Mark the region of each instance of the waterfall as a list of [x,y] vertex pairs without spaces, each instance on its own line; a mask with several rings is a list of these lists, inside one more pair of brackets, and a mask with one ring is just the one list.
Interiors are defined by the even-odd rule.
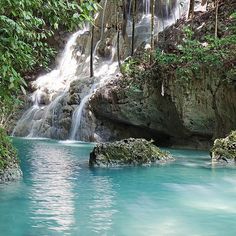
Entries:
[[96,90],[104,85],[111,77],[117,73],[118,69],[118,62],[114,62],[109,64],[104,63],[104,65],[95,70],[95,78],[96,76],[98,82],[94,83],[91,88],[87,95],[83,98],[80,104],[74,112],[72,118],[72,124],[70,134],[70,139],[72,140],[81,139],[80,134],[77,134],[78,131],[80,127],[83,117],[84,108],[87,103]]
[[96,86],[92,86],[91,90],[89,92],[82,100],[80,104],[75,111],[72,116],[72,125],[70,133],[70,138],[71,140],[75,140],[76,138],[76,134],[80,126],[82,117],[82,113],[85,105],[88,101],[94,91],[95,87]]
[[[79,37],[83,35],[88,31],[88,27],[84,27],[83,29],[73,34],[69,39],[62,54],[58,64],[56,68],[47,74],[39,77],[31,84],[35,91],[30,98],[33,104],[23,115],[16,125],[12,133],[13,136],[18,135],[32,137],[37,137],[41,135],[41,129],[45,123],[51,111],[55,111],[56,107],[58,103],[65,95],[69,88],[71,82],[77,78],[76,74],[78,67],[78,61],[77,57],[81,56],[80,57],[80,61],[83,66],[86,63],[82,63],[83,59],[83,52],[85,45],[78,49],[75,56],[74,52],[77,45],[77,41]],[[52,119],[52,124],[54,118],[52,113],[51,121]],[[45,136],[51,136],[49,135],[42,135]],[[82,73],[82,67],[81,70]]]
[[[100,24],[100,31],[96,33],[93,47],[94,49],[94,78],[89,78],[90,48],[91,48],[90,41],[91,34],[87,26],[72,35],[69,39],[67,43],[56,68],[47,74],[41,76],[31,84],[35,91],[31,96],[32,105],[23,115],[14,129],[12,135],[16,136],[43,137],[62,139],[70,138],[71,140],[83,139],[82,128],[86,122],[86,117],[87,105],[92,95],[118,73],[118,63],[116,59],[117,50],[116,46],[117,42],[117,32],[111,28],[117,23],[111,22],[113,16],[117,10],[114,4],[106,0],[102,0],[101,4],[103,9],[98,15],[95,21]],[[135,49],[143,42],[149,43],[150,37],[150,0],[138,0],[139,7],[135,31]],[[185,0],[176,0],[174,9],[169,4],[170,1],[165,1],[165,4],[161,8],[165,17],[160,17],[156,11],[155,20],[155,35],[166,27],[173,23],[182,15],[185,10],[187,1]],[[127,31],[128,41],[131,42],[132,32],[132,17],[131,12],[132,4],[132,0],[127,2],[127,10],[128,18]],[[70,98],[72,87],[76,89],[79,98],[75,101],[71,102]],[[180,1],[185,1],[185,6],[180,5]],[[65,107],[68,113],[64,114]],[[155,4],[164,2],[160,0]],[[110,12],[111,8],[115,12]],[[99,29],[96,25],[95,29]],[[111,32],[109,35],[109,28]],[[128,53],[123,55],[129,55]]]
[[[112,55],[112,59],[110,62],[106,62],[95,69],[95,78],[101,78],[96,80],[99,82],[93,84],[87,95],[83,97],[83,98],[80,104],[76,109],[73,114],[72,119],[72,124],[70,132],[70,140],[80,140],[82,139],[80,126],[82,122],[84,109],[90,98],[96,90],[104,84],[117,72],[118,68],[117,69],[118,64],[113,62],[114,57]],[[141,37],[141,40],[137,43],[136,47],[141,43],[146,40],[150,40],[150,17],[151,19],[150,10],[150,0],[143,0],[143,11],[141,19],[136,26],[139,31],[139,37],[143,32],[143,37]],[[103,37],[104,33],[104,16],[106,9],[107,4],[107,0],[105,0],[104,5],[102,17],[101,32],[101,36],[95,47],[94,54],[96,54],[97,48],[101,41]],[[127,26],[128,37],[131,38],[131,30],[132,26],[131,21],[131,15],[132,0],[128,4],[128,12],[130,21]],[[176,16],[178,19],[181,15],[177,16],[177,13],[173,13],[175,14],[171,16],[168,14],[167,18],[164,22],[165,26],[168,26],[176,21]],[[161,27],[156,29],[155,34],[161,31]],[[113,45],[113,54],[115,54],[116,49]],[[160,20],[155,17],[155,23],[157,26],[157,21]],[[175,12],[179,11],[179,7],[176,7]],[[111,73],[111,67],[115,68]]]
[[145,0],[145,14],[148,15],[150,14],[150,0]]
[[[81,123],[82,116],[84,108],[84,107],[95,90],[96,88],[100,86],[102,80],[98,79],[98,82],[94,83],[89,91],[87,95],[84,96],[84,97],[73,113],[72,118],[72,123],[70,133],[70,138],[71,140],[75,140],[76,139],[76,135]],[[97,49],[99,45],[103,38],[104,32],[104,20],[106,9],[107,4],[107,0],[105,0],[103,9],[101,27],[101,35],[99,41],[96,43],[94,51],[94,58],[96,55]],[[95,68],[94,75],[95,77],[99,77],[99,75],[97,73],[97,68]],[[107,70],[103,71],[102,75],[105,75],[106,71]]]

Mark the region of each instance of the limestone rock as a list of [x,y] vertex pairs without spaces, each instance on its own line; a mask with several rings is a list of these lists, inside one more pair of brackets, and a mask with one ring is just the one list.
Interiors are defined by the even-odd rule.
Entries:
[[125,166],[131,166],[148,165],[152,164],[161,163],[168,161],[174,160],[169,153],[162,151],[151,142],[144,139],[138,139],[131,138],[111,143],[104,143],[98,144],[93,150],[90,155],[89,165],[92,167],[102,167]]
[[232,131],[230,135],[225,138],[220,139],[216,139],[214,142],[213,149],[212,147],[211,154],[212,160],[213,162],[234,163],[236,162],[236,131]]

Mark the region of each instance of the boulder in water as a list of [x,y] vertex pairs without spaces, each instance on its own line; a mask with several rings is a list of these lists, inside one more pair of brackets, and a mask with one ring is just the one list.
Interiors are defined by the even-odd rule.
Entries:
[[89,166],[94,167],[102,167],[125,166],[132,166],[147,165],[159,163],[164,163],[168,161],[175,160],[168,152],[162,151],[151,142],[153,141],[148,141],[144,139],[138,139],[130,138],[110,143],[101,143],[96,146],[90,154]]
[[211,150],[211,154],[212,160],[213,162],[226,163],[235,163],[236,161],[236,131],[232,131],[230,135],[225,138],[220,139],[216,139],[214,142],[213,148]]

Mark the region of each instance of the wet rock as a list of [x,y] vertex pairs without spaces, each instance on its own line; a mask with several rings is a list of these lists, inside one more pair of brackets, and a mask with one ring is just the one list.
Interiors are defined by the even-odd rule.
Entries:
[[74,93],[69,96],[68,105],[80,104],[81,100],[80,96],[79,95],[79,94]]
[[230,135],[225,138],[217,139],[214,142],[213,148],[211,150],[211,154],[212,160],[213,162],[228,163],[235,163],[236,161],[236,131],[232,131]]
[[132,166],[147,165],[166,162],[169,161],[174,160],[172,156],[169,153],[162,151],[151,142],[144,139],[138,139],[131,138],[111,143],[104,143],[98,144],[93,150],[90,155],[89,165],[92,167],[101,167],[124,166]]
[[71,126],[71,118],[69,117],[68,117],[61,119],[59,122],[60,126],[66,129],[67,130],[69,130]]
[[50,100],[50,94],[45,93],[47,92],[42,92],[41,95],[40,100],[40,104],[44,105],[48,105],[51,101]]

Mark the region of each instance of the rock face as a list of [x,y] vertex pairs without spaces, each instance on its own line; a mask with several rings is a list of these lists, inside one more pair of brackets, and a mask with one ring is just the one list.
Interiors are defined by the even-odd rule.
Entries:
[[[146,71],[145,76],[136,76],[137,73],[133,75],[120,78],[115,78],[108,84],[104,87],[98,90],[94,96],[90,99],[90,108],[98,119],[97,126],[95,132],[101,140],[111,140],[129,137],[137,137],[152,138],[156,141],[162,141],[162,144],[174,146],[207,149],[211,147],[212,141],[217,137],[223,137],[231,131],[236,129],[236,102],[236,87],[235,78],[227,82],[227,72],[234,68],[235,64],[226,63],[224,71],[217,67],[210,70],[203,70],[198,73],[187,76],[186,81],[179,79],[174,71],[170,73],[160,73],[160,70],[153,70],[149,67],[145,68],[140,65],[140,70]],[[192,21],[187,22],[182,19],[159,35],[158,47],[168,52],[172,53],[177,49],[177,45],[183,40],[183,29],[186,25],[191,24],[191,28],[195,29],[194,36],[198,41],[206,35],[212,35],[214,31],[214,27],[215,11],[213,10],[197,17]],[[219,26],[234,24],[230,17],[233,11],[232,3],[236,6],[236,0],[232,1],[226,1],[220,6],[219,13]],[[220,37],[224,37],[230,31],[224,31],[224,27],[220,27],[218,32]],[[138,54],[144,54],[141,50]]]
[[225,138],[220,139],[216,139],[214,142],[213,149],[212,147],[211,154],[212,160],[213,162],[228,163],[235,163],[236,161],[236,131],[232,131],[230,135]]
[[[232,84],[222,84],[217,88],[216,82],[222,79],[213,76],[196,80],[190,80],[188,84],[183,85],[175,82],[175,78],[171,78],[163,84],[158,78],[158,75],[153,75],[150,79],[140,80],[132,78],[115,79],[109,84],[97,91],[90,101],[90,106],[96,117],[101,121],[97,128],[96,133],[100,136],[102,140],[121,138],[126,136],[143,137],[150,138],[149,134],[153,139],[160,140],[167,144],[181,146],[185,145],[195,148],[208,148],[213,137],[221,137],[232,130],[236,128],[236,104],[231,101],[236,101],[236,86]],[[101,130],[111,129],[110,135]],[[166,92],[162,97],[162,88]]]
[[97,167],[127,166],[148,165],[152,164],[161,163],[173,160],[169,153],[161,151],[160,149],[150,142],[144,139],[138,139],[131,138],[111,143],[102,143],[97,145],[93,150],[90,155],[89,165],[92,167],[96,166]]

